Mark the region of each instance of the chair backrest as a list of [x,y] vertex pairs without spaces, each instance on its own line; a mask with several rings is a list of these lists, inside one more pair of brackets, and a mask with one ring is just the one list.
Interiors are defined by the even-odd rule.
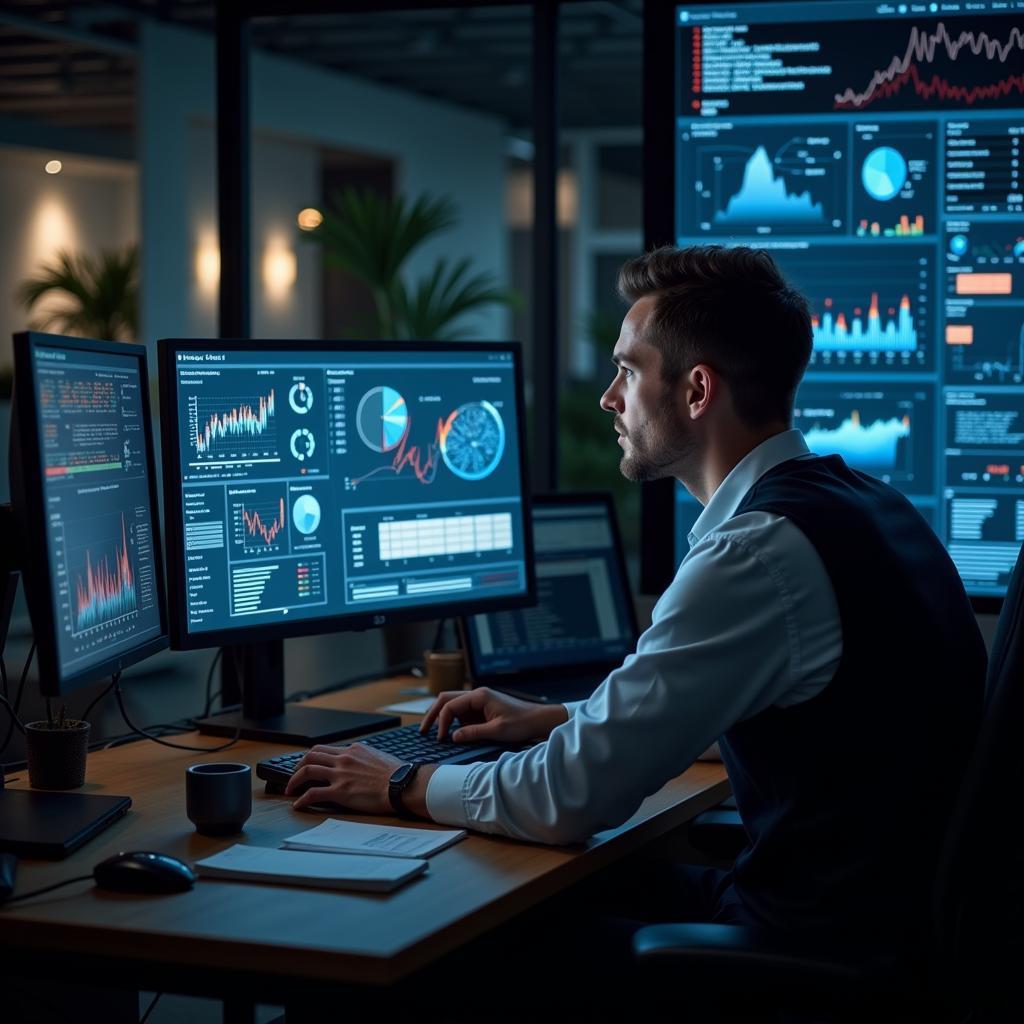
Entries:
[[1024,549],[1017,560],[990,653],[984,715],[977,742],[950,825],[936,879],[934,913],[938,976],[973,1001],[1002,1000],[1010,990],[1018,992],[1024,942]]

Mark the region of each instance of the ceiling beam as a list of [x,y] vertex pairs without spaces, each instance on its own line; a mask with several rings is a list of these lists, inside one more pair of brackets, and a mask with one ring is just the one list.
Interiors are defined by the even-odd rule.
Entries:
[[70,28],[65,25],[51,22],[42,22],[32,18],[9,13],[0,9],[0,24],[18,30],[30,36],[54,39],[62,42],[78,44],[94,49],[129,56],[137,56],[137,48],[135,44],[91,32]]

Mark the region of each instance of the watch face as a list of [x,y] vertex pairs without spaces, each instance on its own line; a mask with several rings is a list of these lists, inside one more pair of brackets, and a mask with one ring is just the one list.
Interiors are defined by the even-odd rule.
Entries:
[[407,763],[396,769],[390,779],[390,785],[400,785],[407,781],[415,770],[415,764]]

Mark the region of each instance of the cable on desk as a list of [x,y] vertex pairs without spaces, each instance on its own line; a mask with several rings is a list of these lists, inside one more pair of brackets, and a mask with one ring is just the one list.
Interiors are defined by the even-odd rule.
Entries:
[[0,755],[4,752],[8,746],[14,730],[16,721],[18,723],[17,715],[20,709],[21,702],[30,667],[36,651],[36,643],[34,639],[22,671],[17,692],[13,705],[13,714],[2,744],[0,744]]
[[217,752],[228,749],[236,743],[240,737],[242,726],[240,716],[238,726],[234,735],[229,741],[223,744],[211,747],[203,747],[172,743],[145,729],[138,727],[131,721],[124,703],[123,692],[120,686],[120,672],[115,676],[114,693],[123,718],[126,724],[135,734],[149,739],[157,743],[174,749],[205,753]]
[[111,682],[89,703],[81,717],[85,721],[89,721],[89,716],[92,711],[117,685],[119,673],[111,677]]
[[74,883],[88,880],[93,881],[93,875],[89,874],[67,879],[60,882],[13,897],[7,899],[2,905],[7,905],[25,900],[48,893],[55,890]]
[[161,997],[163,993],[156,993],[143,1015],[140,1019],[139,1024],[145,1024]]
[[212,687],[214,672],[219,661],[220,661],[224,649],[219,647],[212,660],[207,676],[205,692],[205,702],[204,706],[203,717],[209,717],[211,713],[214,697],[212,694]]
[[18,718],[13,706],[5,695],[0,695],[0,703],[7,711],[11,718],[11,721],[24,736],[25,728]]

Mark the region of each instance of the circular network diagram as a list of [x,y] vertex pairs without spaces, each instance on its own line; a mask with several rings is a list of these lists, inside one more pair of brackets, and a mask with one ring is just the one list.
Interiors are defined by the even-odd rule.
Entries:
[[488,401],[467,403],[457,408],[450,418],[441,441],[441,451],[444,462],[455,475],[465,480],[474,481],[484,479],[492,473],[501,459],[505,444],[505,428],[501,417],[496,408]]
[[386,386],[377,386],[365,393],[359,403],[356,414],[356,423],[359,436],[371,450],[382,453],[394,449],[401,443],[407,432],[409,424],[408,410],[404,397],[393,388]]
[[321,507],[316,498],[309,494],[302,494],[294,502],[292,510],[292,518],[295,528],[304,535],[314,534],[320,524],[321,516]]
[[311,389],[303,382],[294,383],[289,392],[289,404],[294,411],[299,414],[307,414],[313,405],[313,394]]
[[291,437],[290,444],[291,453],[296,460],[300,462],[312,457],[315,450],[315,439],[311,431],[305,428],[301,428],[294,431]]
[[864,159],[861,175],[864,188],[871,197],[880,201],[888,201],[897,196],[907,179],[907,162],[899,151],[889,146],[882,146],[871,151]]

